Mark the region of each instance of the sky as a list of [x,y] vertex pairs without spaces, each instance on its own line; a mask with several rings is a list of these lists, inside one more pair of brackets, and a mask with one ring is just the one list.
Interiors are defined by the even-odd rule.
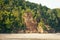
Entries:
[[60,8],[60,0],[25,0],[28,1],[33,2],[38,4],[42,4],[43,6],[47,6],[47,7],[52,9],[55,8]]

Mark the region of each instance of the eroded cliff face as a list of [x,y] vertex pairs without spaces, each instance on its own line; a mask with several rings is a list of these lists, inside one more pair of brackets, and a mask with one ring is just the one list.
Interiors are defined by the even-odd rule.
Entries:
[[32,13],[28,12],[23,14],[25,15],[23,16],[26,27],[26,32],[29,33],[33,33],[37,32],[37,24],[36,20],[33,19]]
[[28,33],[47,33],[52,32],[52,33],[56,31],[50,27],[51,26],[45,25],[46,30],[44,30],[44,29],[41,25],[43,24],[38,24],[36,20],[33,19],[32,13],[28,12],[27,12],[25,13],[24,13],[23,17],[25,25],[26,25],[26,29],[25,32]]

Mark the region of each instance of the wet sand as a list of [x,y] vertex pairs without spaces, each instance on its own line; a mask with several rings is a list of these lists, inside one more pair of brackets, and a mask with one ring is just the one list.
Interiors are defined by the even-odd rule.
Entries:
[[33,33],[31,34],[0,34],[0,40],[60,40],[60,34],[39,34],[35,33],[37,34]]

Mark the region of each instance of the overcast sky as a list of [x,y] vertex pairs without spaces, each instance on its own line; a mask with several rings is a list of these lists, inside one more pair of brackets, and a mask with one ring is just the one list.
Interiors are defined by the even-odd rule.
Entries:
[[60,0],[28,0],[28,1],[40,4],[44,5],[52,9],[55,8],[60,8]]

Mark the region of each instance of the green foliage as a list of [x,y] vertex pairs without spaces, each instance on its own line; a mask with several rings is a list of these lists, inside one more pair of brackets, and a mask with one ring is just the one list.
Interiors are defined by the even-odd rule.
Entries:
[[[21,17],[23,16],[25,12],[31,12],[33,16],[33,17],[37,22],[37,24],[42,25],[42,27],[45,31],[46,29],[47,28],[43,25],[48,25],[52,28],[54,28],[56,32],[60,32],[60,9],[56,8],[58,9],[50,9],[45,6],[42,6],[40,3],[39,5],[35,3],[32,3],[28,1],[22,0],[0,0],[0,33],[10,33],[14,32],[12,33],[16,32],[15,33],[21,30],[24,30],[25,32],[26,27],[24,21],[25,20]],[[42,19],[42,20],[41,21],[41,19]],[[37,25],[37,27],[38,27],[38,26]]]

